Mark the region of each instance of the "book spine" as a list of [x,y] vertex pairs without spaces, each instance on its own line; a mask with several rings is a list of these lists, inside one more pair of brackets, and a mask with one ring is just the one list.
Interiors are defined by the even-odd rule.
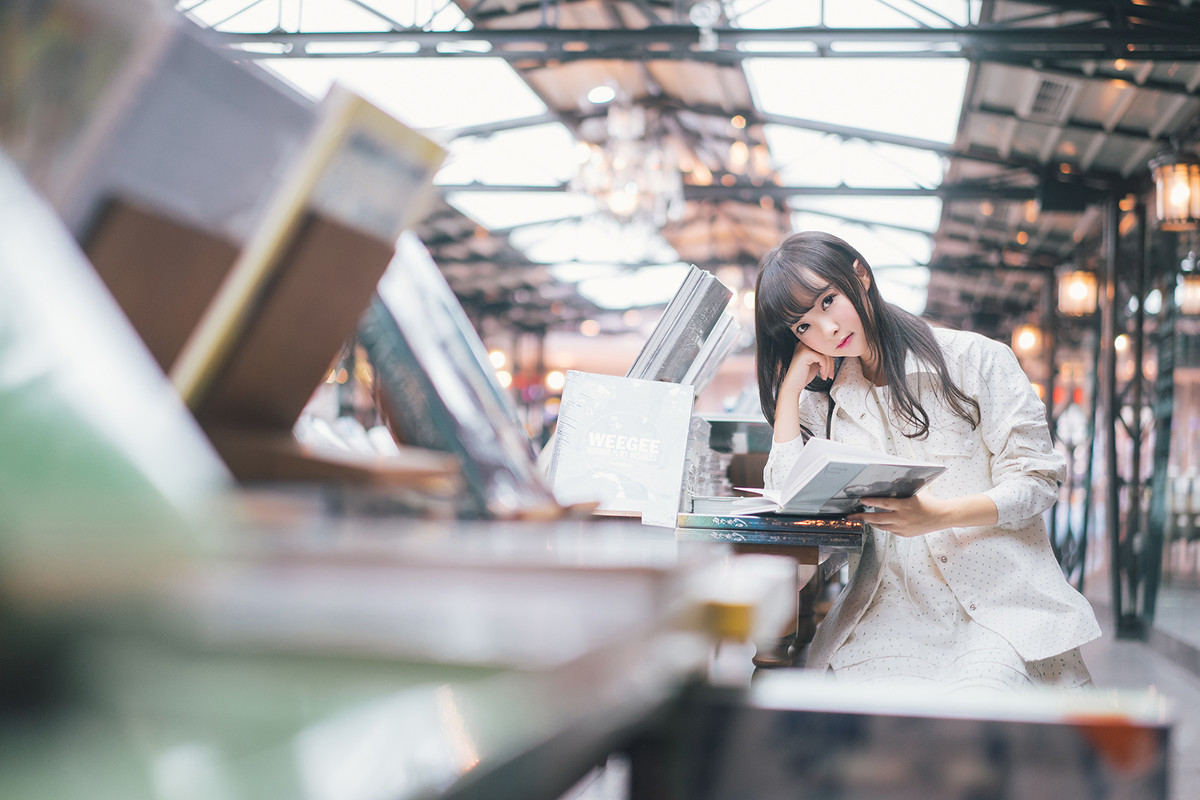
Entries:
[[677,527],[729,530],[743,530],[803,533],[816,532],[841,533],[857,537],[863,528],[860,524],[836,517],[822,517],[818,516],[785,518],[755,515],[736,516],[681,512],[677,518]]
[[798,530],[785,531],[773,530],[731,529],[687,527],[677,527],[675,531],[676,541],[702,541],[718,543],[744,544],[797,547],[813,547],[836,551],[855,550],[862,545],[861,533],[842,533],[817,530],[808,531]]

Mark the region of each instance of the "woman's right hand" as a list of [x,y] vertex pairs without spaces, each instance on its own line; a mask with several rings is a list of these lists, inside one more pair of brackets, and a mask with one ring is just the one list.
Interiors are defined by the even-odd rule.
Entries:
[[776,417],[773,423],[774,441],[782,443],[792,440],[801,435],[802,429],[799,420],[798,408],[800,393],[818,375],[829,380],[833,377],[835,369],[835,360],[833,356],[823,355],[801,343],[797,342],[791,361],[780,384],[776,400]]
[[797,341],[792,358],[781,384],[780,393],[786,392],[798,398],[801,391],[814,379],[819,376],[824,379],[829,380],[833,378],[835,371],[835,356],[820,353]]

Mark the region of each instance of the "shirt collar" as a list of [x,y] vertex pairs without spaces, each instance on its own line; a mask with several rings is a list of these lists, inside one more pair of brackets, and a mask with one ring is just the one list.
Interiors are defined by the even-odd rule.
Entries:
[[[857,357],[848,357],[843,360],[830,390],[830,394],[835,403],[841,403],[849,396],[860,396],[869,392],[872,385],[865,377],[862,371],[861,360]],[[934,371],[932,367],[920,359],[911,350],[906,354],[905,371],[907,377],[919,373],[930,373]]]

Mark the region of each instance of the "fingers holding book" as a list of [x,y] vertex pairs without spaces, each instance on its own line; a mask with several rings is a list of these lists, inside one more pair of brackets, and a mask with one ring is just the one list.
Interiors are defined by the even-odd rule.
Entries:
[[868,524],[899,536],[912,537],[950,528],[995,525],[998,518],[997,507],[989,496],[982,493],[953,498],[938,498],[925,490],[908,497],[862,496],[859,501],[866,510],[850,514],[847,519]]
[[947,502],[931,496],[927,493],[920,493],[907,497],[863,497],[860,501],[866,510],[849,515],[850,520],[868,523],[874,527],[904,537],[915,537],[948,527]]

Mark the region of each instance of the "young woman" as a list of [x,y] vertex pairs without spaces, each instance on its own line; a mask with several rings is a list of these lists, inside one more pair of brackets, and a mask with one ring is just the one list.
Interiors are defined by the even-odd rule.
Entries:
[[774,440],[764,476],[766,486],[774,488],[793,465],[805,438],[815,435],[943,465],[948,469],[913,498],[867,498],[868,511],[850,517],[870,524],[851,580],[824,619],[810,647],[807,666],[859,681],[910,680],[946,687],[1003,689],[1037,683],[1073,688],[1092,684],[1077,647],[1101,634],[1089,602],[1066,582],[1051,548],[1042,514],[1055,503],[1066,460],[1051,447],[1044,407],[1009,347],[977,334],[936,328],[882,299],[867,262],[851,245],[827,233],[807,232],[792,235],[761,259],[756,285],[757,375],[763,411],[774,426]]

